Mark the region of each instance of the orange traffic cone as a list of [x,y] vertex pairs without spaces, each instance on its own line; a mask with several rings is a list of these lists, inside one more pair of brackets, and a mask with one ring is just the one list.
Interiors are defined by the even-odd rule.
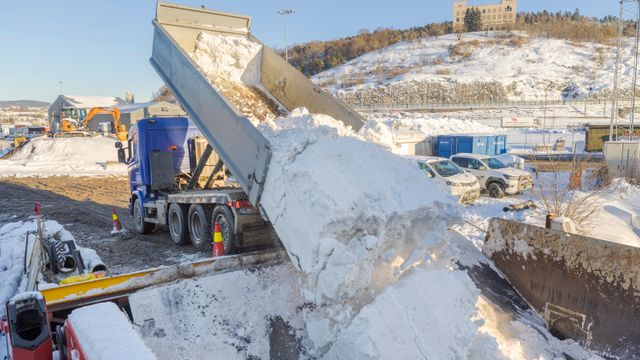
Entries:
[[223,241],[219,223],[216,222],[214,225],[213,242],[213,255],[214,257],[221,256],[225,255]]
[[112,231],[111,232],[112,234],[121,233],[124,231],[117,214],[116,215],[115,208],[112,208],[112,216],[113,224],[114,226]]

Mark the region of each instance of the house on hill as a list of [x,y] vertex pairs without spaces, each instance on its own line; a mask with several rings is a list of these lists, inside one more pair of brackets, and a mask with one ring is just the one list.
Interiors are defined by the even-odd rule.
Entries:
[[516,23],[516,0],[502,0],[497,4],[475,5],[468,5],[466,0],[454,1],[453,10],[453,28],[455,32],[465,31],[465,24],[464,20],[467,9],[472,8],[476,8],[480,10],[482,18],[483,31],[504,30],[513,28]]

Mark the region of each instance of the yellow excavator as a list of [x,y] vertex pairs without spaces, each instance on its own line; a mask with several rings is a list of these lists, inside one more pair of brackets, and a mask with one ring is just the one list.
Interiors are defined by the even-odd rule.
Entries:
[[69,133],[83,131],[90,120],[95,116],[99,114],[111,114],[113,118],[113,128],[115,131],[117,138],[121,141],[126,141],[128,133],[125,126],[119,123],[121,114],[117,106],[112,109],[108,108],[96,107],[91,109],[82,122],[78,125],[73,121],[69,119],[61,119],[61,129],[62,133]]

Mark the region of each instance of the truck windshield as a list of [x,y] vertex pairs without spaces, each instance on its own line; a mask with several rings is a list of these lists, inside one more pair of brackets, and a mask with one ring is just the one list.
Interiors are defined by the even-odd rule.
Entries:
[[448,177],[456,175],[461,173],[461,171],[452,161],[448,160],[443,160],[435,162],[430,163],[430,164],[440,176],[444,177]]
[[489,159],[485,159],[485,161],[489,167],[489,168],[494,169],[502,169],[507,167],[506,165],[497,159],[495,158],[487,158]]

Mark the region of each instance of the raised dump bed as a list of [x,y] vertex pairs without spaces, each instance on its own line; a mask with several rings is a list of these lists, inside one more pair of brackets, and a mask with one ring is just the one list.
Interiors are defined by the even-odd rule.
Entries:
[[171,90],[246,193],[253,204],[258,206],[272,152],[269,142],[237,107],[208,81],[207,77],[190,56],[195,51],[197,38],[203,32],[216,35],[245,36],[250,40],[262,45],[260,64],[260,84],[264,92],[288,111],[304,106],[312,113],[326,114],[342,121],[357,131],[363,126],[364,119],[352,109],[338,101],[315,85],[302,74],[283,60],[279,55],[256,39],[250,32],[250,17],[159,2],[154,22],[154,37],[151,64]]

